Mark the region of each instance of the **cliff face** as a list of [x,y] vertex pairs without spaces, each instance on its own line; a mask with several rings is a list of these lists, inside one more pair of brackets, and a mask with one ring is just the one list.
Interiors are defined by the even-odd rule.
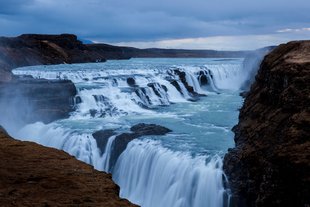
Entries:
[[11,38],[3,37],[0,38],[0,63],[6,67],[11,69],[13,68],[32,65],[62,64],[63,63],[81,63],[86,62],[105,61],[104,56],[97,53],[91,50],[79,41],[75,35],[66,34],[58,35],[33,35],[22,35],[18,37]]
[[54,80],[56,81],[41,79],[35,79],[28,77],[15,77],[15,79],[5,83],[0,83],[0,112],[1,116],[0,121],[4,124],[8,122],[7,124],[13,123],[17,126],[38,121],[42,121],[46,123],[59,119],[67,118],[74,109],[74,98],[77,92],[75,86],[71,81],[65,80]]
[[1,159],[0,166],[0,202],[1,206],[94,206],[125,207],[134,206],[127,201],[118,197],[119,191],[119,187],[113,183],[111,176],[105,173],[96,171],[92,167],[77,160],[64,152],[54,149],[41,146],[34,143],[17,141],[11,138],[0,128],[0,155]]
[[257,74],[255,83],[252,86],[239,115],[239,123],[234,127],[236,148],[230,149],[224,160],[224,169],[228,176],[233,194],[233,199],[238,206],[310,206],[310,83],[310,41],[298,41],[278,46],[278,47],[265,57]]

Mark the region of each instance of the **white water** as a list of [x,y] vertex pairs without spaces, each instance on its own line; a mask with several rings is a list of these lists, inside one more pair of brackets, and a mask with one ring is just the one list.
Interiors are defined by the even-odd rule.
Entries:
[[[42,66],[22,68],[14,71],[15,74],[31,75],[36,78],[59,79],[69,79],[74,82],[78,90],[78,97],[81,101],[77,101],[76,110],[69,119],[60,121],[46,125],[39,123],[28,125],[18,131],[10,132],[13,136],[23,140],[34,141],[44,145],[64,150],[80,160],[93,165],[96,169],[109,172],[110,158],[116,136],[110,137],[102,154],[91,134],[100,129],[115,129],[118,134],[125,132],[134,124],[143,122],[160,124],[172,129],[173,133],[167,135],[162,138],[153,137],[146,139],[140,139],[132,141],[121,155],[112,173],[115,181],[121,188],[121,196],[126,198],[144,207],[162,206],[177,207],[221,207],[225,203],[223,197],[225,193],[223,186],[222,157],[224,152],[232,145],[232,135],[229,129],[236,123],[238,113],[237,108],[242,102],[238,95],[238,90],[242,83],[244,74],[241,73],[241,61],[237,60],[217,62],[207,59],[193,60],[189,59],[183,60],[168,59],[164,61],[151,59],[138,60],[114,61],[98,64],[65,65],[42,67]],[[189,102],[192,96],[188,91],[178,76],[170,71],[176,69],[185,72],[187,84],[193,87],[196,93],[209,95],[196,102]],[[134,78],[137,87],[130,87],[127,83],[128,76]],[[202,85],[200,81],[202,72],[208,80],[208,85]],[[171,84],[170,80],[177,81],[181,89],[181,93]],[[148,84],[154,84],[154,89]]]
[[130,143],[125,151],[118,160],[114,174],[114,179],[121,188],[120,195],[142,206],[154,207],[163,206],[186,207],[215,206],[223,206],[223,198],[225,191],[223,187],[222,176],[222,160],[218,157],[213,157],[206,166],[206,157],[199,157],[193,158],[189,155],[185,153],[175,152],[162,147],[160,143],[150,140],[135,140]]

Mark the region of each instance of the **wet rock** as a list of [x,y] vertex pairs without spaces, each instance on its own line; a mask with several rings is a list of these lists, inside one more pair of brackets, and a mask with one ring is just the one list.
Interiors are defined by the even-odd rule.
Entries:
[[148,83],[147,86],[151,88],[152,88],[153,91],[157,96],[162,98],[161,94],[158,92],[157,87],[161,87],[161,85],[157,83]]
[[153,124],[149,124],[142,123],[135,125],[130,128],[131,131],[140,136],[155,135],[164,135],[170,132],[171,132],[171,130],[165,127],[159,125]]
[[171,80],[170,84],[171,83],[182,95],[183,93],[179,84],[176,80]]
[[71,81],[65,80],[55,80],[35,79],[27,77],[20,78],[4,83],[0,83],[0,113],[2,114],[2,118],[10,119],[18,121],[23,121],[24,123],[30,123],[40,121],[47,123],[51,122],[55,120],[69,117],[69,115],[74,109],[74,98],[77,92],[75,86]]
[[233,194],[233,198],[236,206],[277,206],[281,207],[298,206],[302,207],[310,205],[310,101],[310,41],[298,41],[280,45],[264,58],[257,75],[255,81],[247,95],[239,116],[239,123],[234,127],[236,147],[229,150],[224,159],[224,170],[228,177]]
[[89,112],[91,117],[95,117],[98,112],[96,109],[90,109]]
[[138,97],[139,97],[142,102],[138,102],[139,105],[143,108],[150,108],[152,106],[152,102],[149,96],[147,91],[148,89],[149,88],[139,87],[134,89],[136,90],[134,91]]
[[127,78],[127,84],[132,87],[135,87],[136,85],[135,79],[131,77]]
[[111,156],[110,165],[110,169],[112,169],[115,165],[117,160],[120,155],[126,148],[128,143],[134,139],[138,138],[138,137],[154,135],[164,135],[170,132],[171,132],[171,130],[165,127],[159,125],[153,124],[149,124],[139,123],[141,124],[134,125],[131,129],[132,133],[123,133],[117,136],[115,139]]
[[164,85],[161,85],[162,88],[167,92],[168,92],[168,88]]
[[188,84],[186,80],[186,73],[183,71],[181,71],[176,69],[175,68],[174,73],[178,75],[181,81],[187,90],[192,96],[196,96],[198,95],[197,92],[195,92],[193,87]]
[[[186,78],[186,74],[185,72],[180,70],[181,69],[173,69],[175,70],[168,71],[168,75],[170,73],[172,75],[177,75],[179,77],[179,81],[183,84],[187,91],[189,96],[191,96],[190,101],[197,101],[199,98],[200,94],[199,94],[195,91],[193,87],[188,84]],[[187,94],[183,94],[183,92],[181,88],[180,83],[176,80],[172,79],[168,79],[168,80],[181,94],[185,95]]]
[[15,140],[0,130],[0,154],[1,158],[0,165],[0,206],[7,206],[17,207],[28,206],[95,206],[124,207],[135,206],[128,201],[119,197],[119,188],[112,180],[111,175],[93,169],[93,167],[75,159],[75,158],[62,151],[46,147],[30,142],[24,142]]
[[199,76],[199,80],[201,85],[208,85],[209,83],[207,76],[205,75],[203,71],[200,71]]
[[101,156],[104,153],[108,140],[111,136],[115,135],[116,133],[115,131],[111,129],[106,129],[108,130],[100,130],[92,134],[92,135],[96,141],[97,145],[97,146],[101,151]]

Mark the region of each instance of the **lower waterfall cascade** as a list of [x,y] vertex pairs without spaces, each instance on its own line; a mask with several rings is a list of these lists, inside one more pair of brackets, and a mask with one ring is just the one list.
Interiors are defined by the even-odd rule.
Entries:
[[[226,185],[226,178],[222,169],[222,159],[228,148],[233,147],[233,134],[230,129],[237,123],[240,106],[243,100],[239,95],[240,89],[247,76],[242,69],[242,59],[209,58],[185,59],[180,58],[176,59],[163,58],[153,59],[142,59],[138,59],[108,61],[104,63],[40,66],[27,67],[15,69],[13,73],[17,75],[29,75],[35,78],[56,79],[68,79],[74,83],[78,91],[74,101],[75,110],[68,119],[60,120],[48,124],[44,124],[39,122],[26,125],[22,129],[9,131],[12,136],[22,140],[33,141],[43,145],[63,150],[84,162],[93,165],[95,169],[112,173],[113,179],[120,187],[120,196],[143,207],[158,207],[162,206],[177,207],[218,207],[229,206],[229,190]],[[115,148],[114,142],[120,134],[130,132],[130,127],[138,123],[153,123],[170,128],[172,132],[162,136],[143,136],[129,142],[126,148],[119,156],[115,165],[111,167],[111,154]],[[108,138],[104,147],[99,146],[92,134],[97,131],[112,129],[115,133]]]

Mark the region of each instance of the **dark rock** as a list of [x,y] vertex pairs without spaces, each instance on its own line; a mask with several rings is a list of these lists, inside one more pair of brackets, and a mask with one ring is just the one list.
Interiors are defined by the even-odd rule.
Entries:
[[160,97],[161,97],[161,94],[157,91],[156,86],[157,85],[159,87],[161,87],[161,85],[157,83],[148,83],[147,86],[151,88],[152,88],[152,89],[157,96]]
[[287,207],[291,206],[302,207],[310,205],[310,107],[310,41],[297,41],[281,45],[268,54],[263,61],[256,77],[256,81],[252,86],[245,100],[239,116],[239,123],[234,127],[236,147],[228,152],[224,159],[224,170],[228,177],[233,194],[233,198],[236,206],[276,206]]
[[209,83],[207,76],[205,75],[203,71],[200,71],[199,76],[199,80],[201,85],[208,85]]
[[136,95],[144,102],[138,102],[139,105],[143,108],[150,108],[152,106],[152,102],[146,90],[147,90],[147,88],[141,87],[136,87],[134,93],[135,91]]
[[179,84],[176,80],[171,80],[170,82],[182,95],[183,93]]
[[183,71],[181,71],[177,69],[176,70],[175,68],[174,73],[178,75],[181,81],[189,93],[189,94],[193,96],[197,96],[198,95],[197,92],[195,92],[193,87],[188,84],[186,78],[186,73]]
[[153,124],[149,124],[142,123],[132,126],[130,130],[135,133],[139,135],[139,136],[154,135],[164,135],[170,132],[171,132],[171,130],[165,127],[159,125]]
[[82,100],[80,96],[76,96],[75,99],[75,104],[79,104],[82,103]]
[[110,137],[116,134],[114,130],[110,129],[106,129],[108,130],[100,130],[92,134],[92,135],[96,141],[97,145],[97,146],[101,151],[101,156],[104,153],[108,140]]
[[164,85],[161,85],[162,88],[167,92],[168,92],[168,88]]
[[[180,70],[181,69],[175,69],[169,72],[171,73],[179,76],[179,79],[182,83],[186,89],[189,95],[191,96],[190,101],[197,101],[199,98],[199,94],[195,91],[193,87],[188,84],[186,80],[186,74],[185,72]],[[177,80],[172,80],[174,79],[170,80],[169,80],[172,85],[182,94],[184,95],[181,89],[181,87]]]
[[98,112],[96,109],[90,109],[89,112],[91,116],[91,117],[95,117]]
[[38,121],[43,121],[44,123],[48,123],[58,119],[68,118],[70,113],[74,110],[74,97],[77,92],[75,86],[71,81],[65,80],[53,80],[55,81],[40,79],[24,78],[22,79],[16,79],[6,83],[0,83],[0,110],[3,119],[21,121],[24,123],[30,123]]
[[154,135],[164,135],[170,132],[171,132],[171,130],[165,127],[159,125],[153,124],[149,124],[139,123],[141,124],[134,125],[131,129],[132,133],[123,133],[117,136],[115,139],[112,154],[111,152],[110,169],[112,169],[115,165],[117,160],[120,155],[126,148],[128,143],[134,139],[138,138],[138,137]]
[[127,78],[127,84],[132,87],[135,87],[136,85],[135,79],[131,77]]

